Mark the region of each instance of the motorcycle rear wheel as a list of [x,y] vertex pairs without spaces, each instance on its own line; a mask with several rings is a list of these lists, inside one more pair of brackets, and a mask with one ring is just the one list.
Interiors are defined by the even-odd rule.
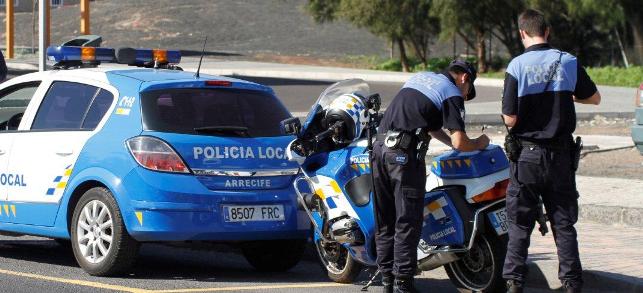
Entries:
[[490,232],[485,235],[479,235],[470,251],[465,254],[461,255],[459,260],[445,265],[445,269],[451,281],[458,289],[471,290],[475,292],[505,292],[505,283],[502,277],[502,271],[506,249],[506,242]]
[[333,281],[339,283],[351,283],[358,277],[364,266],[355,260],[344,246],[336,242],[324,242],[320,239],[315,240],[315,247],[317,251],[323,267],[327,272],[328,277]]

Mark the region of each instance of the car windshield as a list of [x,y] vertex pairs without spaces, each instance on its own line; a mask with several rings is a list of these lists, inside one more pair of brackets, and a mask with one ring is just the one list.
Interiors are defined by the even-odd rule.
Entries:
[[279,122],[292,116],[277,98],[268,93],[254,90],[230,89],[208,89],[200,88],[198,89],[173,89],[159,90],[142,93],[142,105],[144,129],[151,131],[207,135],[245,137],[267,137],[282,136]]

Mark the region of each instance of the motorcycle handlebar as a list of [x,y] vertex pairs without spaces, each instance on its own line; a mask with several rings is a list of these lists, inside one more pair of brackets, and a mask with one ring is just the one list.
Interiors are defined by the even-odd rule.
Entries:
[[344,122],[338,121],[336,122],[326,130],[318,134],[314,137],[315,142],[318,143],[334,134],[338,128],[340,128]]

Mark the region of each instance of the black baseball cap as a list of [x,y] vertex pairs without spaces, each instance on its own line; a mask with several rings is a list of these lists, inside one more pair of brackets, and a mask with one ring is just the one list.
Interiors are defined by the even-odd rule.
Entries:
[[467,96],[467,100],[471,100],[476,97],[476,92],[474,84],[474,82],[477,77],[477,71],[475,67],[469,62],[464,60],[454,59],[449,65],[447,69],[449,71],[453,68],[458,68],[464,71],[469,74],[470,78],[469,79],[471,83],[471,87],[470,91]]

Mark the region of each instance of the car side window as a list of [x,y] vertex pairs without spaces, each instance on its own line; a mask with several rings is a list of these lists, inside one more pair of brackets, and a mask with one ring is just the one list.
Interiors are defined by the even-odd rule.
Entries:
[[93,86],[79,83],[60,81],[56,81],[51,85],[44,98],[39,108],[31,128],[31,130],[80,130],[94,99],[99,95],[101,89]]
[[95,97],[85,117],[81,128],[85,130],[91,130],[95,129],[110,107],[114,99],[114,95],[110,92],[106,90],[102,89]]
[[29,103],[40,84],[39,80],[34,82],[29,82],[15,85],[7,88],[0,92],[0,131],[5,131],[16,130],[20,123],[22,117]]

